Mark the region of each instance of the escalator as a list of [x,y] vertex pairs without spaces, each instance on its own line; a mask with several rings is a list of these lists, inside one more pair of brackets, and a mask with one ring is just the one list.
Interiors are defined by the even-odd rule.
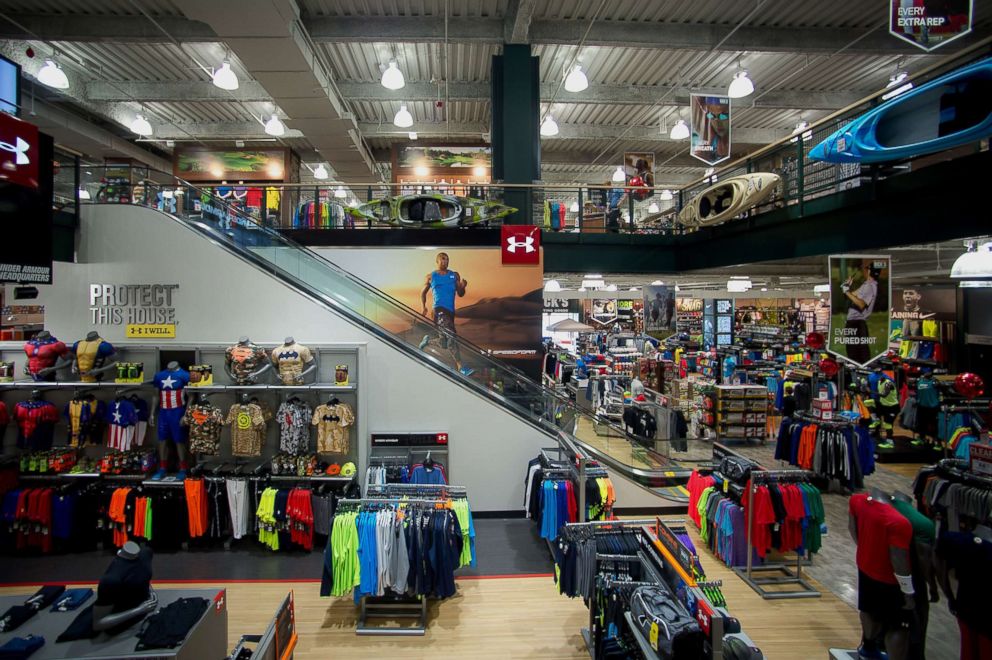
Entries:
[[[575,451],[658,495],[677,502],[685,502],[688,494],[683,487],[690,473],[655,449],[639,442],[614,423],[584,410],[566,397],[539,384],[520,371],[490,357],[483,349],[444,329],[402,303],[271,228],[265,227],[248,213],[209,192],[167,174],[142,170],[143,184],[123,196],[132,203],[155,208],[234,255],[269,274],[448,379],[476,393],[559,442],[564,438]],[[437,344],[458,345],[463,365],[473,371],[469,377],[458,371],[447,351],[422,350],[419,345],[425,336],[438,337]],[[98,190],[93,201],[121,201],[121,183],[111,197]],[[91,168],[91,176],[106,181],[97,168]]]

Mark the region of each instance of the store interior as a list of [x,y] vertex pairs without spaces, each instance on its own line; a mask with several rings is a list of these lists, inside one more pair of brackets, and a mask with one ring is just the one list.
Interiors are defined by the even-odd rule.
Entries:
[[992,237],[981,196],[992,161],[992,6],[980,1],[813,5],[766,0],[747,3],[351,2],[344,0],[151,0],[26,3],[0,0],[0,506],[0,658],[152,658],[252,660],[345,657],[733,660],[992,660],[986,601],[992,546]]

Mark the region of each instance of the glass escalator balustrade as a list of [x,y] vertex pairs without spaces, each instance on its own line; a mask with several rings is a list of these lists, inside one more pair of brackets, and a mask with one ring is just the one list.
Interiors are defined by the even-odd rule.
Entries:
[[[133,196],[119,184],[112,200],[98,192],[93,202],[136,203],[163,211],[214,242],[231,250],[262,268],[287,280],[316,299],[393,344],[405,344],[408,353],[448,374],[453,379],[484,393],[500,405],[553,434],[563,432],[584,454],[626,474],[636,481],[655,484],[660,470],[679,470],[678,466],[654,450],[636,442],[612,422],[580,409],[573,402],[533,381],[521,372],[492,358],[477,346],[438,327],[422,315],[301,245],[295,243],[278,232],[262,225],[253,217],[210,192],[165,174],[142,171],[141,177],[160,176],[158,184],[145,182]],[[473,370],[471,377],[461,373],[445,350],[436,353],[419,349],[424,336],[434,337],[450,346],[457,345],[465,366]],[[93,181],[107,180],[100,168],[91,168]],[[162,204],[165,190],[176,203]],[[565,411],[556,424],[552,410]]]

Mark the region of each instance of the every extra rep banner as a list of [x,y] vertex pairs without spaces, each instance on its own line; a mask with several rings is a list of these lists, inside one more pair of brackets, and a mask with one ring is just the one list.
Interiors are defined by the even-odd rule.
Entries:
[[828,349],[832,353],[860,366],[866,365],[888,352],[891,290],[890,286],[891,262],[889,256],[855,255],[838,255],[829,257],[831,308]]
[[973,0],[890,0],[890,33],[926,51],[931,51],[969,33],[972,27]]

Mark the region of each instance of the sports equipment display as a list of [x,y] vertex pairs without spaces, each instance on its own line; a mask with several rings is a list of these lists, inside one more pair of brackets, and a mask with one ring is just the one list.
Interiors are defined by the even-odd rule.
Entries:
[[700,192],[688,202],[679,214],[679,222],[688,227],[717,225],[738,215],[767,199],[772,193],[780,182],[780,177],[776,173],[758,172],[729,178]]
[[396,226],[423,228],[448,228],[488,224],[514,213],[517,209],[493,202],[473,198],[434,194],[396,196],[372,201],[355,208],[349,208],[349,212],[364,219]]
[[936,79],[891,99],[839,129],[813,148],[809,155],[810,159],[836,163],[877,163],[903,159],[939,151],[979,141],[992,135],[992,59],[986,59]]

